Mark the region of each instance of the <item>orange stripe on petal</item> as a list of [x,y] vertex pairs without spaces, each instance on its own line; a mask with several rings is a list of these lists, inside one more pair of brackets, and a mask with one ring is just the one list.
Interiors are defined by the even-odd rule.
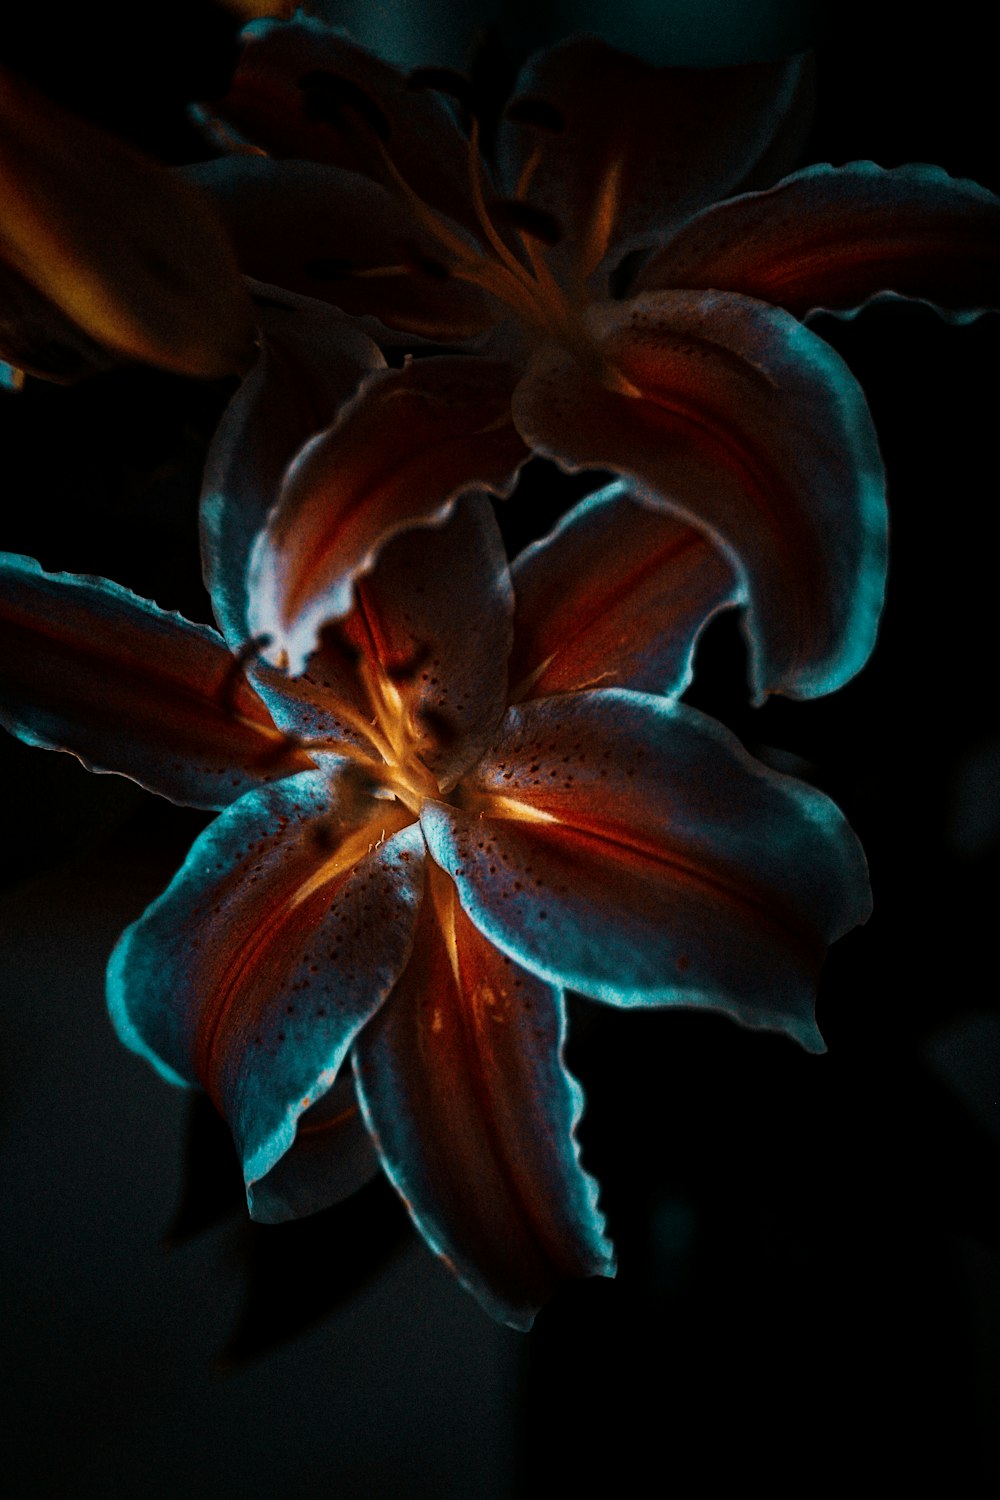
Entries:
[[581,1168],[573,1135],[583,1097],[561,1061],[565,1026],[562,995],[499,953],[466,918],[445,875],[429,870],[432,900],[425,899],[412,958],[386,1005],[361,1034],[355,1048],[355,1069],[360,1097],[387,1172],[403,1196],[421,1233],[493,1315],[523,1329],[564,1278],[613,1273],[613,1256],[596,1203],[597,1187]]
[[600,384],[558,350],[542,351],[514,396],[513,411],[520,432],[534,448],[569,469],[608,468],[624,474],[635,496],[705,529],[720,543],[740,573],[747,600],[753,688],[758,699],[771,690],[808,698],[835,690],[862,667],[872,648],[884,591],[886,548],[884,475],[873,426],[860,388],[835,351],[785,313],[748,299],[722,293],[661,293],[621,304],[601,304],[590,323],[602,354],[633,393],[625,396]]
[[216,632],[168,613],[106,580],[45,572],[30,559],[0,553],[0,722],[29,743],[72,752],[91,768],[128,775],[152,791],[188,806],[222,808],[249,789],[307,767],[310,760],[279,730]]
[[[513,958],[547,979],[616,1005],[697,1005],[723,1010],[749,1026],[784,1030],[812,1049],[822,1046],[812,1018],[816,979],[827,944],[868,915],[867,875],[860,847],[838,811],[822,794],[754,763],[727,731],[685,707],[657,698],[614,689],[545,699],[511,710],[497,746],[463,786],[463,809],[428,803],[420,816],[430,852],[455,880],[464,909],[482,932]],[[520,804],[530,816],[511,818],[507,810]]]
[[445,357],[422,360],[371,377],[331,428],[308,446],[292,469],[250,563],[251,632],[271,636],[273,661],[286,656],[292,672],[300,671],[324,624],[350,613],[355,579],[372,569],[382,546],[402,529],[443,521],[457,495],[472,488],[508,494],[528,452],[508,419],[513,373],[507,365],[486,360]]
[[917,164],[886,170],[870,162],[855,162],[839,168],[821,164],[794,174],[768,192],[748,194],[705,210],[656,253],[637,277],[636,292],[672,287],[724,289],[768,301],[801,317],[819,309],[850,315],[867,302],[887,294],[926,301],[957,321],[967,321],[986,310],[1000,306],[1000,198],[973,182],[953,178],[939,168]]
[[577,505],[549,537],[523,551],[511,567],[516,599],[514,646],[509,667],[513,697],[520,699],[596,687],[624,686],[638,690],[679,695],[689,682],[694,649],[700,630],[721,607],[741,601],[740,590],[733,570],[702,531],[635,501],[627,485],[618,482]]
[[363,822],[349,767],[332,773],[310,772],[241,799],[204,832],[170,887],[121,938],[109,966],[109,1001],[121,1038],[178,1077],[195,1079],[205,1086],[232,1126],[249,1184],[269,1172],[292,1144],[298,1121],[330,1088],[353,1037],[389,993],[409,955],[423,875],[422,839],[399,804],[369,799]]

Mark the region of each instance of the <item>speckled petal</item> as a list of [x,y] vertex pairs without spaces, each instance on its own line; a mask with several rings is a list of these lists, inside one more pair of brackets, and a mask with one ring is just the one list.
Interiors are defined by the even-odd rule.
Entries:
[[636,291],[672,287],[725,289],[771,302],[802,318],[819,309],[850,317],[870,301],[899,296],[927,302],[954,322],[968,322],[988,310],[1000,307],[1000,198],[972,181],[953,178],[939,168],[918,163],[886,170],[867,160],[836,167],[822,163],[794,174],[769,191],[748,194],[704,210],[658,251],[637,277]]
[[816,981],[828,944],[868,916],[870,902],[864,854],[841,814],[823,794],[754,762],[729,732],[693,710],[661,698],[614,689],[540,700],[511,709],[497,747],[463,786],[463,808],[426,803],[420,819],[431,855],[455,879],[464,909],[483,934],[516,961],[548,980],[618,1006],[701,1006],[723,1011],[747,1026],[786,1032],[811,1050],[823,1050],[813,1015]]
[[370,377],[331,428],[310,442],[294,464],[250,560],[250,633],[269,636],[268,659],[300,672],[324,625],[350,613],[356,579],[371,571],[382,547],[399,531],[443,521],[461,492],[478,489],[508,494],[528,453],[508,418],[514,372],[504,362],[446,356],[418,360],[402,369],[380,372]]
[[376,346],[343,315],[321,303],[263,284],[250,283],[261,324],[261,352],[224,414],[207,455],[200,514],[203,568],[218,624],[231,647],[238,651],[248,639],[246,572],[251,545],[278,497],[287,468],[308,439],[328,425],[365,375],[386,364]]
[[45,573],[33,559],[0,553],[0,723],[29,744],[72,752],[91,770],[118,772],[181,804],[211,809],[224,807],[251,788],[308,767],[310,759],[293,748],[275,726],[261,700],[246,683],[220,637],[209,628],[191,623],[105,580],[78,575]]
[[498,155],[505,189],[554,215],[566,233],[552,260],[564,269],[590,274],[602,261],[605,275],[631,249],[648,243],[711,202],[749,187],[766,187],[797,164],[800,144],[811,112],[810,68],[806,57],[720,68],[653,67],[592,37],[570,39],[530,60],[520,78],[498,138]]
[[621,686],[641,691],[679,695],[690,682],[694,649],[701,629],[718,610],[743,600],[734,570],[702,531],[631,498],[628,485],[618,481],[582,501],[546,538],[528,547],[511,565],[516,599],[514,642],[509,669],[513,698],[540,697],[597,686]]
[[580,1165],[574,1130],[582,1111],[582,1093],[561,1060],[565,1023],[562,994],[500,954],[464,916],[448,879],[430,868],[432,899],[425,899],[412,958],[387,1003],[360,1035],[353,1054],[359,1097],[387,1173],[402,1194],[421,1234],[492,1315],[519,1328],[529,1328],[537,1309],[565,1278],[614,1273],[614,1259],[597,1204],[597,1186]]
[[332,1088],[299,1116],[294,1140],[286,1153],[248,1191],[251,1217],[260,1223],[280,1223],[317,1212],[352,1195],[379,1173],[381,1165],[358,1103],[352,1075],[342,1067]]
[[537,451],[570,469],[605,468],[625,474],[635,495],[708,529],[735,564],[745,588],[752,688],[758,702],[771,690],[806,699],[836,690],[861,668],[872,650],[884,593],[887,520],[883,468],[871,417],[858,383],[835,351],[788,314],[753,300],[724,293],[665,292],[594,309],[590,324],[599,348],[631,394],[610,390],[557,348],[541,351],[513,399],[514,418],[522,435]]
[[332,770],[308,772],[241,799],[217,819],[198,840],[170,886],[121,937],[109,961],[108,990],[112,1018],[121,1039],[174,1081],[197,1081],[207,1089],[233,1130],[248,1186],[269,1172],[292,1144],[299,1118],[329,1089],[358,1030],[382,1004],[408,960],[423,879],[423,846],[418,829],[396,803],[369,799],[362,819],[352,769],[341,763]]

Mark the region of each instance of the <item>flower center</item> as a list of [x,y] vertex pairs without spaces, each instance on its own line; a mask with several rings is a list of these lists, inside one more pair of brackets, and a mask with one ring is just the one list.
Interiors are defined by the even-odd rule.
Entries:
[[435,281],[463,281],[478,288],[503,305],[506,314],[513,317],[530,346],[558,343],[605,385],[624,392],[632,389],[599,349],[584,318],[592,298],[585,281],[607,247],[608,215],[617,199],[617,171],[611,172],[596,195],[590,228],[576,248],[574,268],[564,283],[555,276],[545,254],[563,240],[563,228],[555,216],[527,201],[525,195],[542,154],[540,145],[527,157],[512,198],[499,197],[481,152],[478,120],[472,115],[466,145],[469,192],[475,227],[462,226],[427,202],[410,184],[392,157],[390,123],[373,100],[349,80],[318,73],[300,80],[302,88],[322,88],[327,107],[334,111],[330,122],[364,137],[371,175],[402,201],[426,237],[419,246],[400,246],[397,263],[359,268],[342,267],[338,273],[358,280],[421,275]]

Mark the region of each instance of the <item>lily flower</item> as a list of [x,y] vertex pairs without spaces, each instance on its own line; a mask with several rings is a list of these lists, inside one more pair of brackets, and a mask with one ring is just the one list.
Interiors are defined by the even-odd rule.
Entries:
[[[493,1315],[521,1329],[564,1278],[614,1272],[613,1250],[574,1136],[584,1100],[563,1061],[565,987],[617,1007],[702,1007],[823,1050],[813,1013],[816,980],[828,944],[869,914],[865,857],[842,815],[822,793],[754,762],[728,730],[678,701],[704,621],[740,596],[733,572],[698,529],[639,505],[619,482],[589,498],[509,569],[489,498],[466,494],[440,526],[415,529],[385,545],[340,624],[322,631],[303,675],[294,678],[106,581],[46,574],[23,557],[1,559],[2,718],[24,740],[73,751],[95,768],[122,771],[170,798],[223,809],[196,842],[172,884],[120,938],[107,970],[110,1010],[120,1038],[173,1082],[204,1087],[233,1128],[254,1218],[272,1223],[321,1209],[358,1183],[358,1143],[369,1140],[424,1238]],[[212,558],[213,599],[234,630],[244,588],[225,549]]]
[[[292,22],[252,25],[228,98],[203,117],[229,156],[191,170],[219,207],[248,272],[312,297],[326,298],[360,319],[381,343],[462,347],[468,382],[493,388],[494,419],[471,424],[482,433],[481,476],[467,450],[467,482],[494,485],[498,432],[506,424],[510,451],[543,455],[565,469],[619,473],[643,502],[707,528],[741,580],[754,700],[774,691],[805,699],[832,691],[856,673],[871,652],[883,596],[886,560],[885,482],[875,431],[861,389],[840,357],[803,322],[818,308],[848,316],[883,295],[921,298],[959,322],[997,305],[1000,201],[978,186],[921,164],[886,171],[868,162],[787,173],[799,156],[809,92],[807,59],[711,69],[654,68],[592,39],[570,40],[530,60],[500,121],[490,160],[484,152],[460,77],[429,68],[407,76],[323,24],[300,16]],[[424,391],[433,403],[441,378],[435,358],[421,357],[405,375],[381,377],[313,448],[274,506],[255,566],[285,578],[286,595],[347,611],[351,584],[369,566],[381,539],[323,525],[327,496],[364,431],[395,431]],[[396,386],[402,391],[396,422],[385,421]],[[325,595],[332,575],[345,585],[339,602]],[[420,519],[413,499],[400,524]]]

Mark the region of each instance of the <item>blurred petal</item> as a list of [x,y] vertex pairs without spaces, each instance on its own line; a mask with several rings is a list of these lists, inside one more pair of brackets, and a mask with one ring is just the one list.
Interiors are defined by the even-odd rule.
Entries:
[[83,576],[45,573],[33,559],[0,553],[0,722],[28,744],[73,752],[89,769],[126,774],[152,791],[188,806],[222,808],[251,788],[309,766],[308,758],[290,747],[216,633],[165,611],[111,582]]
[[784,312],[728,293],[662,293],[594,309],[590,325],[604,356],[635,390],[635,395],[616,394],[586,374],[565,352],[542,350],[514,398],[514,420],[530,446],[569,469],[604,468],[622,472],[645,503],[668,508],[709,529],[739,569],[746,589],[752,687],[758,701],[771,690],[806,699],[836,690],[862,667],[872,649],[884,593],[887,524],[882,461],[864,395],[843,361],[829,346]]
[[0,225],[0,259],[50,301],[89,338],[118,355],[191,376],[217,377],[244,370],[252,356],[253,313],[225,232],[207,200],[170,170],[144,157],[89,122],[72,116],[5,70],[0,76],[0,194],[5,210]]
[[508,419],[513,373],[508,365],[481,358],[443,357],[424,359],[371,376],[334,424],[306,447],[289,472],[279,500],[254,551],[250,567],[250,633],[269,636],[268,659],[278,662],[286,652],[291,672],[300,672],[324,624],[350,613],[356,579],[371,570],[382,547],[399,531],[444,520],[459,494],[473,488],[507,495],[528,452]]
[[7,265],[0,265],[0,356],[15,367],[29,374],[59,383],[71,383],[114,366],[117,359],[77,326],[67,314]]
[[521,76],[498,139],[498,156],[506,191],[514,193],[524,174],[529,178],[518,195],[556,217],[566,234],[555,259],[588,274],[603,260],[607,273],[629,249],[649,242],[709,203],[747,187],[765,186],[797,164],[803,101],[809,90],[809,66],[805,58],[706,69],[650,66],[591,37],[568,40],[530,60]]
[[542,700],[513,708],[496,747],[466,783],[465,811],[439,803],[426,803],[420,818],[430,853],[455,879],[463,907],[481,932],[503,951],[541,977],[613,1004],[704,1006],[726,1012],[746,1026],[785,1031],[811,1050],[823,1050],[813,1015],[816,981],[828,944],[868,916],[869,892],[863,851],[840,813],[823,794],[754,762],[731,733],[682,704],[613,689]]
[[302,13],[292,22],[261,22],[246,29],[244,48],[228,95],[210,111],[238,131],[248,142],[274,156],[326,163],[378,179],[384,172],[384,152],[403,179],[424,201],[459,217],[469,212],[467,144],[450,109],[435,92],[410,87],[407,76],[340,32]]
[[432,869],[428,872],[436,899],[424,901],[412,958],[387,1003],[360,1035],[354,1055],[359,1096],[386,1171],[402,1195],[421,1234],[492,1315],[519,1328],[529,1328],[537,1309],[567,1277],[613,1274],[614,1260],[597,1204],[597,1186],[580,1165],[574,1130],[582,1111],[582,1092],[561,1061],[565,1024],[562,994],[518,967],[486,941],[460,910],[452,884]]
[[224,414],[207,456],[201,503],[202,562],[217,621],[230,647],[239,651],[251,633],[247,620],[246,572],[251,547],[279,493],[288,466],[310,437],[330,424],[340,406],[353,395],[364,375],[385,365],[376,346],[343,315],[322,304],[269,286],[251,284],[262,325],[261,352]]
[[749,194],[705,210],[656,253],[637,278],[637,291],[673,287],[726,289],[777,304],[800,318],[820,309],[850,316],[874,298],[889,294],[928,302],[956,322],[969,322],[986,310],[1000,308],[1000,199],[972,181],[952,178],[940,168],[917,164],[888,170],[866,161],[843,166],[817,165],[795,174],[767,192]]
[[618,686],[678,696],[690,682],[695,645],[701,629],[720,608],[742,602],[736,574],[702,531],[633,499],[627,484],[618,481],[587,498],[565,517],[548,537],[527,547],[511,565],[516,601],[513,648],[509,669],[513,698],[538,697],[596,686]]
[[[109,963],[108,990],[112,1017],[121,1039],[174,1080],[196,1080],[204,1086],[232,1127],[249,1186],[268,1172],[292,1145],[299,1117],[330,1088],[354,1036],[387,996],[409,956],[423,877],[423,846],[417,826],[400,827],[408,815],[393,803],[368,800],[369,821],[359,821],[351,768],[302,774],[243,798],[219,817],[197,841],[171,885],[120,938]],[[346,784],[346,819],[338,805],[341,784]]]
[[335,167],[309,162],[272,160],[255,154],[224,158],[186,168],[184,173],[213,200],[232,239],[244,271],[255,277],[337,305],[354,317],[376,320],[380,326],[446,342],[467,338],[491,327],[498,317],[497,304],[477,287],[449,276],[441,257],[441,246],[401,200],[370,179]]
[[360,1109],[351,1075],[342,1069],[331,1089],[299,1116],[292,1146],[263,1177],[254,1183],[248,1195],[252,1217],[258,1222],[277,1223],[315,1213],[355,1193],[379,1172],[380,1164]]

